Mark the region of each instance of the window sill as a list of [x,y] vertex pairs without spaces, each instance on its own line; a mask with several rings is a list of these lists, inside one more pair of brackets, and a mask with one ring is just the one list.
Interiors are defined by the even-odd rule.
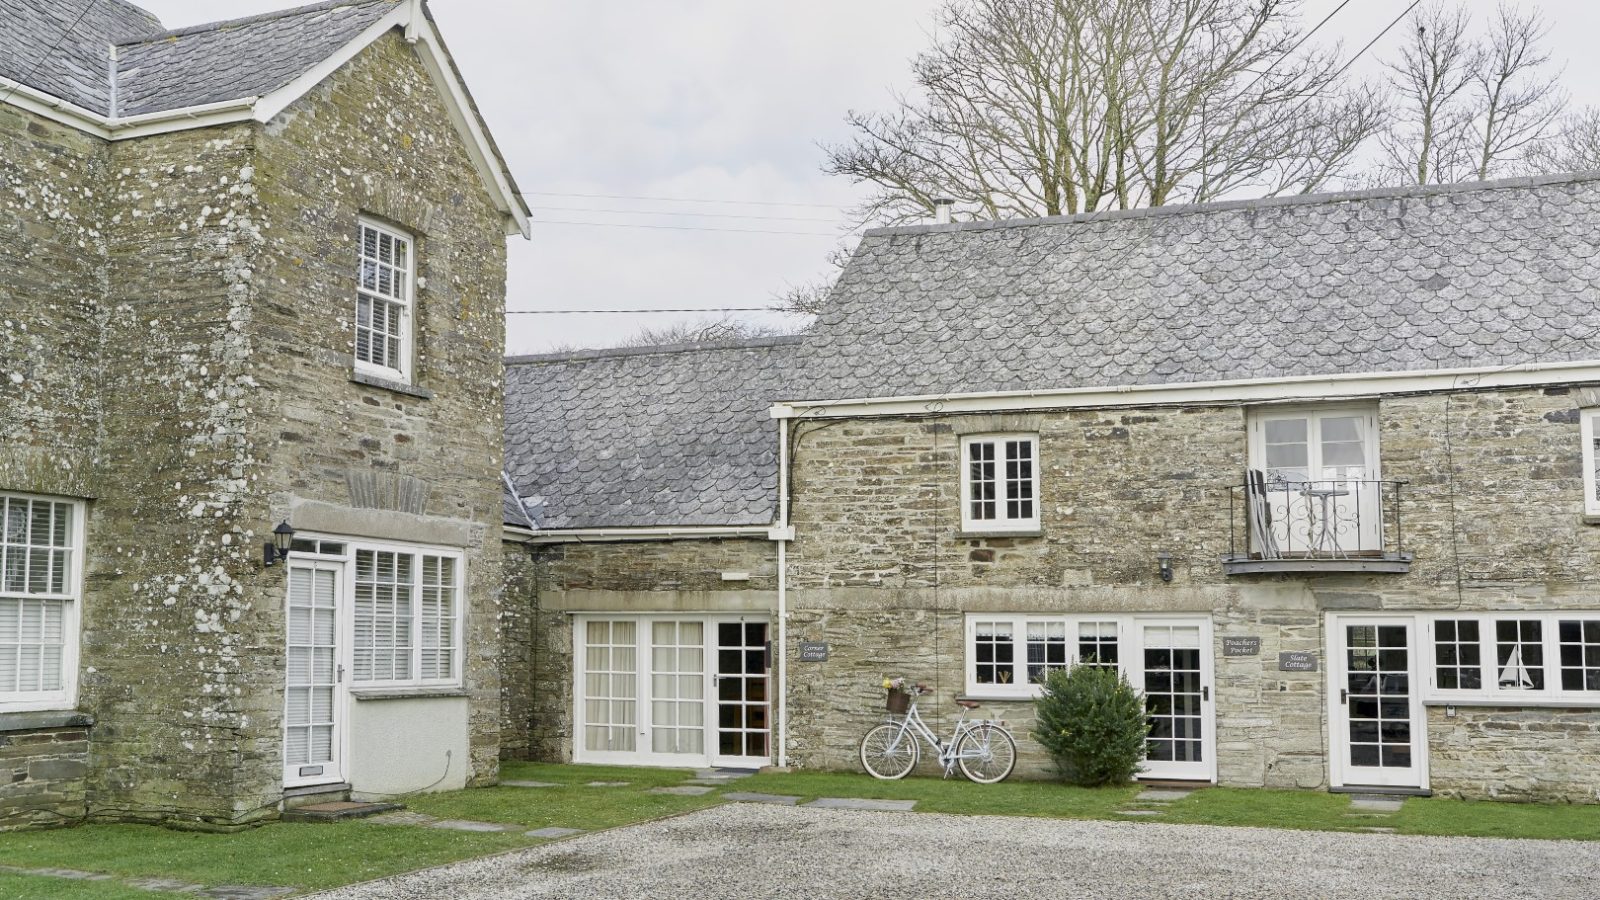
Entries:
[[351,372],[350,378],[352,382],[393,392],[421,399],[432,399],[434,395],[431,390],[389,378],[361,371],[357,370]]
[[966,700],[984,703],[1025,703],[1032,704],[1037,698],[1039,694],[1000,694],[978,693],[965,693],[957,696],[955,700]]
[[73,728],[87,728],[93,725],[94,719],[92,715],[72,710],[49,710],[45,711],[13,712],[0,712],[0,734]]
[[373,701],[411,699],[464,698],[470,695],[464,688],[455,686],[443,687],[399,687],[377,688],[354,688],[349,691],[350,696],[359,701]]
[[1039,538],[1044,536],[1043,528],[1034,528],[1032,529],[992,530],[961,530],[954,533],[953,538],[958,540],[1002,539],[1009,538]]
[[1587,525],[1600,525],[1600,514],[1585,514],[1582,518],[1582,522]]
[[1593,698],[1541,697],[1485,698],[1479,697],[1442,699],[1432,698],[1425,698],[1422,702],[1425,707],[1490,708],[1503,709],[1536,708],[1555,709],[1593,709],[1600,708],[1600,695]]

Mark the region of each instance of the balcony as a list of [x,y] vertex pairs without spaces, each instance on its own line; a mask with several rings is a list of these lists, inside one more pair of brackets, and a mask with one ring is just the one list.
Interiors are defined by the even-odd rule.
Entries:
[[1349,479],[1305,480],[1268,479],[1258,470],[1249,471],[1246,483],[1230,487],[1230,547],[1222,562],[1225,575],[1288,573],[1406,573],[1413,558],[1403,548],[1402,489],[1406,481]]

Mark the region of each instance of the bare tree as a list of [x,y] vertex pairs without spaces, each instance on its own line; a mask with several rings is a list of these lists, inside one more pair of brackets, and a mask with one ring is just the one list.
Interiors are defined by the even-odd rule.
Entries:
[[1530,146],[1527,169],[1534,172],[1570,172],[1600,170],[1600,108],[1590,106],[1565,116],[1548,139]]
[[1552,57],[1540,47],[1549,30],[1536,10],[1526,13],[1500,4],[1484,36],[1473,37],[1468,10],[1437,0],[1414,14],[1414,36],[1387,65],[1392,92],[1399,98],[1389,128],[1380,141],[1384,157],[1382,179],[1391,183],[1429,184],[1488,178],[1525,169],[1539,154],[1537,147],[1553,133],[1567,101],[1548,68]]
[[1007,218],[1206,200],[1246,187],[1269,193],[1315,190],[1348,169],[1356,149],[1382,126],[1382,107],[1372,91],[1352,90],[1342,83],[1337,50],[1306,43],[1298,17],[1299,0],[952,0],[942,11],[943,40],[914,60],[915,94],[898,98],[893,112],[848,114],[856,136],[846,144],[827,147],[826,171],[878,186],[878,193],[860,210],[863,219],[895,223],[927,217],[938,197],[954,197],[960,218]]
[[621,347],[638,347],[693,343],[733,342],[784,335],[790,332],[782,328],[726,317],[679,322],[664,326],[646,326],[640,328],[614,345]]

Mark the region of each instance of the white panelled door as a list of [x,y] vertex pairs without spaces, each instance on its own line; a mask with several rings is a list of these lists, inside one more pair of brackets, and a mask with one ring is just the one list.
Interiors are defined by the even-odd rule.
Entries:
[[1332,645],[1330,656],[1330,736],[1335,785],[1422,788],[1426,781],[1425,721],[1418,682],[1417,633],[1415,622],[1409,617],[1369,617],[1331,616],[1327,627]]
[[1212,693],[1213,667],[1211,625],[1208,619],[1168,619],[1136,619],[1134,625],[1136,646],[1134,657],[1126,662],[1131,682],[1143,692],[1150,731],[1141,778],[1215,781],[1215,737]]
[[284,786],[289,787],[340,782],[344,780],[341,752],[344,701],[339,659],[339,623],[342,563],[292,562],[287,565],[287,660],[284,743]]

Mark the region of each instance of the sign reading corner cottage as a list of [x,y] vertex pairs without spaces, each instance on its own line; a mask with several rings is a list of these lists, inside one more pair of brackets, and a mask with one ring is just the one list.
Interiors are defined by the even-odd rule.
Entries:
[[830,645],[826,642],[799,642],[799,659],[803,662],[818,662],[829,661]]

